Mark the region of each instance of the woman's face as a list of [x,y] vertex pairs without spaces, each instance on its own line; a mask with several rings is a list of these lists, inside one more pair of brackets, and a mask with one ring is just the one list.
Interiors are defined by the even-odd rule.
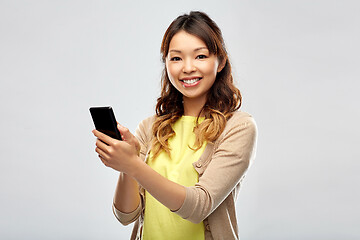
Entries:
[[197,100],[203,102],[203,105],[206,101],[206,96],[209,90],[215,81],[217,72],[221,71],[222,67],[219,66],[219,61],[216,55],[210,53],[205,43],[199,38],[184,31],[180,31],[174,35],[169,44],[169,51],[165,61],[168,76],[172,84],[178,91],[182,93],[184,102],[188,99]]

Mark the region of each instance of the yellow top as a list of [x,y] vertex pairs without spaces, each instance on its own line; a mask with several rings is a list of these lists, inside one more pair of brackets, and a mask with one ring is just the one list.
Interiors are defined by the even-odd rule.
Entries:
[[[176,135],[168,140],[171,158],[164,152],[161,152],[156,159],[152,159],[151,151],[148,159],[147,164],[161,175],[172,181],[184,186],[194,186],[198,181],[198,174],[192,164],[199,159],[205,148],[206,141],[199,150],[195,151],[190,148],[194,146],[195,138],[193,130],[196,124],[196,117],[190,116],[182,116],[173,126]],[[152,239],[161,240],[181,240],[185,239],[190,240],[199,240],[204,239],[204,223],[195,224],[185,219],[172,212],[166,207],[159,202],[147,192],[145,192],[145,211],[144,216],[143,239],[146,240]],[[199,118],[200,123],[205,118]]]

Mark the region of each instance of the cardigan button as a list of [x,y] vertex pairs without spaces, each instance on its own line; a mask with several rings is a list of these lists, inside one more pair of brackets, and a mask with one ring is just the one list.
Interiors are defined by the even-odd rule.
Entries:
[[210,231],[210,225],[208,224],[207,223],[205,227],[207,231]]
[[196,163],[196,167],[200,168],[202,165],[201,163]]

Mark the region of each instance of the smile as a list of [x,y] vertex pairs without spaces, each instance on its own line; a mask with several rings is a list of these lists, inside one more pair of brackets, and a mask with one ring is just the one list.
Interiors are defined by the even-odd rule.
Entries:
[[198,85],[201,82],[199,81],[203,78],[196,78],[192,79],[186,79],[180,80],[182,83],[184,87],[190,87]]

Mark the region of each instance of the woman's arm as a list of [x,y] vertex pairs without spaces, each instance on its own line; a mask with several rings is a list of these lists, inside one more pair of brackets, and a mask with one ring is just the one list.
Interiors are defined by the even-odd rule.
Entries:
[[98,138],[96,150],[105,165],[118,171],[123,172],[134,178],[145,189],[155,198],[171,210],[175,212],[182,217],[196,223],[201,221],[209,215],[230,193],[241,180],[249,166],[251,160],[255,154],[257,129],[254,120],[250,117],[240,119],[232,119],[229,129],[225,130],[222,138],[213,155],[210,163],[206,170],[199,179],[199,183],[192,187],[184,187],[165,178],[152,169],[138,156],[134,152],[130,145],[124,141],[122,142],[111,138],[106,135],[94,130],[94,134]]
[[112,209],[113,207],[113,212],[115,216],[122,225],[127,225],[133,222],[140,216],[142,208],[142,202],[140,197],[138,185],[136,181],[124,173],[120,173],[117,186],[115,192],[115,194]]
[[[122,224],[126,225],[134,221],[138,216],[141,208],[140,204],[141,204],[139,191],[139,187],[136,181],[131,177],[124,173],[120,172],[117,184],[113,201],[113,209],[114,213],[117,218]],[[139,154],[140,146],[138,140],[125,128],[118,124],[118,128],[122,136],[123,141],[127,142],[128,144],[133,146],[134,149],[134,153]],[[103,157],[107,155],[104,153],[110,151],[111,149],[98,139],[95,146],[102,148],[104,152],[102,155],[98,152],[102,151],[99,148],[97,151],[99,154],[99,158],[103,161]],[[110,140],[112,141],[116,139]]]
[[139,205],[140,203],[139,187],[136,181],[131,177],[124,173],[120,172],[117,185],[116,188],[114,198],[114,207],[118,210],[123,213],[131,213],[135,211]]
[[186,197],[184,202],[180,209],[176,213],[183,218],[195,223],[199,223],[209,216],[229,195],[232,192],[238,188],[241,181],[244,177],[249,167],[255,156],[257,136],[257,128],[254,119],[244,113],[235,115],[229,120],[223,133],[216,142],[214,147],[214,151],[211,156],[211,161],[204,159],[203,164],[208,164],[205,170],[199,178],[199,182],[190,187],[186,187]]
[[163,177],[146,164],[138,155],[138,150],[135,149],[134,145],[131,141],[136,141],[134,136],[125,128],[120,126],[119,129],[123,137],[124,141],[120,141],[112,138],[96,130],[93,130],[94,135],[99,139],[96,142],[96,151],[99,155],[99,157],[105,165],[114,169],[121,173],[116,191],[114,204],[119,211],[126,212],[130,212],[136,209],[140,201],[140,197],[138,191],[137,184],[134,179],[155,198],[171,210],[176,210],[180,208],[184,201],[186,192],[184,187]]
[[[114,207],[118,210],[124,213],[130,213],[137,209],[140,203],[139,187],[136,181],[131,177],[124,173],[120,172],[118,181],[114,197]],[[130,133],[128,129],[118,124],[118,128],[123,140],[135,148],[133,152],[139,155],[140,149],[140,145],[138,140]]]
[[155,171],[144,162],[137,160],[134,168],[129,173],[141,186],[155,198],[164,205],[171,210],[174,211],[178,210],[182,205],[184,201],[186,193],[185,187],[167,179]]

